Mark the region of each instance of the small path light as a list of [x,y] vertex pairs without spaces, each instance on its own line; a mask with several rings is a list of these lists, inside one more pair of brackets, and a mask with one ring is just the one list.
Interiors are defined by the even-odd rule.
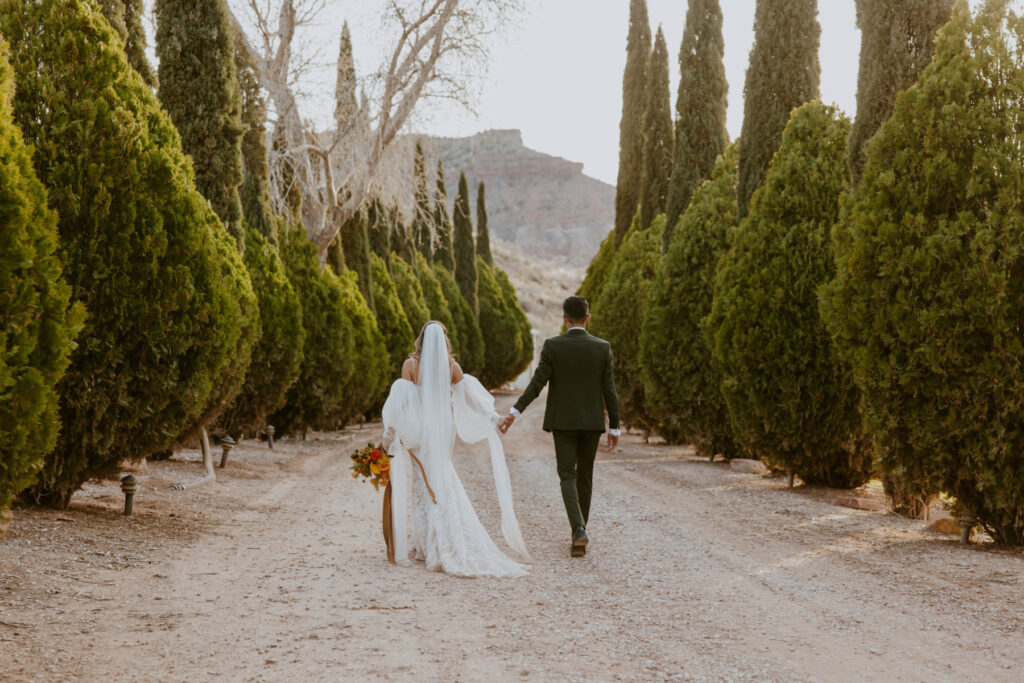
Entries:
[[226,466],[230,452],[237,443],[229,436],[225,436],[222,440],[221,444],[222,446],[222,457],[220,467],[223,468]]
[[268,444],[270,449],[274,449],[274,441],[275,427],[272,425],[267,425],[265,432],[267,436]]
[[960,543],[963,544],[970,544],[970,539],[971,531],[978,521],[974,514],[968,510],[965,509],[958,517],[958,522],[961,528]]
[[138,489],[137,480],[130,473],[121,479],[121,489],[125,495],[124,516],[130,516],[133,512],[133,498]]

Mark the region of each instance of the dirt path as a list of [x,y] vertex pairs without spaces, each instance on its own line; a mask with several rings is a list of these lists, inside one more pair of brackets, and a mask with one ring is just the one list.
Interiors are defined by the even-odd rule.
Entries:
[[[531,576],[517,580],[469,580],[386,564],[379,534],[379,494],[348,477],[347,455],[356,443],[377,437],[376,427],[281,444],[273,452],[254,442],[242,445],[216,485],[176,494],[165,490],[170,481],[197,473],[195,464],[177,461],[149,466],[131,520],[117,515],[121,497],[114,484],[90,487],[68,512],[19,511],[11,531],[0,544],[0,680],[356,680],[375,679],[460,680],[1020,680],[1024,675],[1024,556],[974,547],[968,549],[898,517],[834,507],[775,479],[732,473],[726,465],[697,461],[687,449],[644,445],[628,435],[618,453],[602,455],[597,467],[590,553],[580,561],[567,556],[568,537],[548,435],[539,432],[540,409],[533,409],[505,437],[518,513],[535,565]],[[495,534],[498,515],[485,451],[459,449],[456,464],[485,524]]]

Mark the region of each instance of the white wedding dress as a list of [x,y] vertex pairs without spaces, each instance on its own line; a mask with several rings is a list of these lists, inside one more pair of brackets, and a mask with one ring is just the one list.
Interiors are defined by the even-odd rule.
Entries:
[[[418,372],[418,384],[404,379],[395,380],[383,409],[385,437],[390,437],[393,532],[396,563],[409,564],[411,558],[424,561],[428,569],[465,577],[516,577],[528,574],[528,568],[500,550],[482,526],[455,470],[452,458],[455,435],[470,444],[487,440],[501,515],[501,529],[506,542],[514,553],[526,563],[529,559],[513,508],[510,479],[496,425],[499,418],[494,409],[494,399],[474,377],[467,375],[453,387],[445,333],[439,324],[429,324],[425,331]],[[434,503],[425,486],[419,467],[409,457],[411,450],[420,460],[436,499]],[[412,498],[411,531],[408,527],[408,499]]]

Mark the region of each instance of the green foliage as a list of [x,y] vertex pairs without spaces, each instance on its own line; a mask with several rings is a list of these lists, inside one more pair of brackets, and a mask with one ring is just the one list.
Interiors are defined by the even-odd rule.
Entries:
[[240,392],[231,407],[218,420],[218,429],[237,438],[244,432],[260,429],[266,424],[266,417],[284,406],[287,391],[299,375],[305,340],[305,331],[302,325],[302,308],[299,298],[291,284],[277,250],[258,232],[250,228],[247,232],[244,260],[258,301],[262,334],[252,353],[252,360]]
[[721,388],[721,376],[714,364],[703,330],[703,322],[711,310],[713,281],[717,262],[727,249],[737,221],[736,192],[738,148],[732,144],[719,159],[710,179],[697,189],[675,232],[668,251],[661,260],[650,293],[641,333],[641,363],[648,411],[658,433],[672,444],[691,440],[701,455],[708,456],[721,454],[731,458],[738,454]]
[[511,305],[504,295],[491,267],[480,258],[477,262],[479,281],[480,328],[485,341],[484,364],[477,379],[487,388],[495,388],[516,378],[521,371],[517,371],[523,352],[523,342],[519,332],[518,321]]
[[898,94],[914,83],[931,60],[936,32],[949,20],[954,0],[856,0],[857,25],[861,32],[861,45],[857,92],[857,108],[849,142],[849,162],[854,183],[858,183],[865,161],[864,146],[891,114]]
[[367,217],[364,211],[360,211],[342,225],[338,237],[341,242],[345,266],[356,274],[359,289],[371,311],[375,310],[373,294],[370,259],[370,245],[368,236]]
[[412,353],[415,335],[406,315],[394,284],[383,259],[376,254],[371,254],[374,298],[377,304],[376,313],[378,327],[383,335],[388,354],[387,376],[391,378],[399,378],[403,361]]
[[956,3],[951,21],[938,34],[934,57],[917,83],[898,97],[893,115],[867,145],[867,159],[860,185],[845,206],[835,231],[836,279],[823,293],[821,310],[844,357],[850,360],[862,396],[865,423],[875,442],[882,469],[951,493],[976,516],[999,544],[1024,544],[1024,384],[1024,350],[1019,326],[1024,313],[1024,145],[1019,113],[1024,107],[1024,69],[1019,48],[1024,41],[1024,22],[1001,1],[989,1],[972,17],[965,2]]
[[686,209],[695,190],[712,172],[719,156],[723,154],[728,143],[726,120],[728,87],[723,60],[724,55],[723,18],[719,0],[690,0],[679,55],[680,77],[677,97],[673,169],[668,192],[666,229],[663,238],[663,253],[668,251],[678,221]]
[[387,212],[379,198],[373,198],[369,203],[367,211],[367,227],[371,252],[377,255],[386,263],[390,256],[392,248],[391,241],[391,232]]
[[673,136],[669,84],[668,52],[662,30],[659,25],[647,70],[646,99],[643,120],[643,155],[640,208],[642,229],[649,227],[657,215],[665,212],[673,163]]
[[708,342],[721,375],[723,391],[736,438],[750,452],[801,477],[805,482],[850,489],[866,482],[871,470],[870,454],[860,433],[858,394],[849,369],[838,357],[817,308],[817,290],[834,275],[835,269],[829,233],[838,216],[838,199],[850,182],[844,152],[850,124],[836,109],[814,101],[795,110],[761,188],[754,195],[749,216],[738,225],[729,249],[719,261],[714,284],[714,299],[707,326]]
[[433,216],[433,225],[435,232],[434,261],[453,272],[456,270],[455,255],[453,248],[452,223],[447,204],[447,194],[442,161],[439,157],[437,169]]
[[424,255],[417,253],[416,257],[417,261],[415,265],[425,302],[429,311],[430,319],[441,322],[448,330],[456,358],[461,358],[462,350],[460,344],[463,340],[457,332],[455,322],[447,300],[444,295],[440,281],[434,269],[426,260]]
[[55,445],[59,429],[57,384],[66,371],[74,339],[81,327],[83,312],[79,306],[69,307],[70,290],[61,275],[61,264],[57,256],[57,215],[47,207],[47,193],[32,169],[30,153],[12,119],[13,75],[7,60],[8,45],[0,38],[0,319],[4,323],[0,338],[0,515],[8,508],[13,497],[32,483],[46,456]]
[[478,185],[477,200],[477,223],[476,254],[491,266],[493,263],[493,259],[491,251],[487,209],[486,206],[486,190],[484,182],[480,181]]
[[84,302],[89,316],[60,386],[62,433],[28,498],[63,507],[86,479],[115,473],[122,458],[137,459],[167,448],[221,396],[218,377],[236,365],[244,372],[250,357],[244,347],[255,339],[254,299],[237,249],[225,249],[223,229],[206,201],[194,189],[192,172],[173,125],[137,72],[128,64],[116,33],[91,4],[75,0],[0,0],[0,31],[12,41],[12,62],[18,83],[13,109],[27,141],[33,145],[36,174],[50,190],[50,204],[59,214],[58,230],[73,300]]
[[346,20],[343,25],[339,43],[339,55],[337,63],[337,74],[335,96],[335,106],[334,117],[339,131],[348,132],[354,129],[359,111],[357,99],[357,82],[350,31]]
[[619,162],[616,188],[613,250],[618,247],[628,230],[640,203],[643,168],[643,122],[644,110],[647,99],[647,67],[651,50],[651,35],[646,0],[630,0],[629,25],[626,50],[627,54],[623,78],[622,114],[620,121]]
[[261,85],[255,67],[243,43],[244,38],[238,31],[233,31],[236,74],[240,89],[241,115],[243,130],[241,145],[244,179],[239,190],[244,219],[248,227],[254,229],[270,241],[276,248],[278,244],[277,231],[278,222],[273,213],[268,186],[269,170],[267,162],[266,137],[265,128],[267,116],[265,101],[261,93]]
[[342,401],[321,425],[325,428],[336,428],[345,426],[355,418],[377,405],[387,386],[390,375],[389,354],[385,339],[378,326],[374,316],[359,290],[356,274],[350,271],[339,275],[337,279],[342,288],[343,296],[341,301],[342,311],[352,327],[354,339],[354,352],[348,360],[355,368],[344,388]]
[[353,375],[360,370],[356,361],[355,330],[346,313],[347,292],[344,282],[329,269],[321,272],[316,247],[308,241],[301,230],[293,229],[284,238],[282,257],[288,278],[301,304],[302,324],[306,334],[299,374],[287,391],[285,405],[267,419],[281,433],[305,432],[308,428],[316,428],[340,414]]
[[529,368],[534,356],[534,345],[531,325],[519,301],[517,293],[506,272],[499,268],[491,266],[494,277],[516,324],[520,341],[520,354],[511,371],[513,380]]
[[588,266],[585,276],[577,292],[578,296],[582,296],[592,303],[596,301],[608,269],[614,256],[616,247],[616,234],[613,228],[601,243],[599,249]]
[[650,287],[655,278],[660,257],[665,216],[661,214],[647,230],[640,230],[636,221],[610,262],[601,288],[591,308],[591,327],[592,333],[610,342],[614,355],[616,388],[618,394],[621,420],[628,425],[650,429],[655,428],[648,416],[644,391],[643,371],[640,360],[640,339],[645,307],[641,304],[648,300]]
[[473,232],[468,184],[464,172],[460,176],[454,211],[454,224],[455,232],[454,236],[455,278],[463,295],[475,313],[479,311],[479,305],[477,288],[478,284],[476,247]]
[[817,18],[817,0],[757,0],[754,23],[755,40],[751,50],[744,91],[744,118],[741,131],[742,146],[740,151],[737,196],[740,221],[747,215],[750,200],[756,189],[760,186],[794,108],[818,97],[820,74],[819,58],[820,28]]
[[392,254],[390,265],[392,278],[400,301],[415,335],[419,334],[422,328],[431,318],[431,312],[425,300],[422,287],[412,266],[406,262],[396,254]]
[[439,264],[435,264],[434,271],[451,314],[454,325],[454,334],[450,335],[460,364],[465,372],[478,376],[483,371],[485,360],[485,343],[478,318],[473,312],[469,304],[462,295],[451,271]]
[[142,0],[97,0],[100,10],[104,14],[120,37],[129,62],[143,78],[147,85],[156,88],[156,75],[146,57],[146,36],[142,21],[145,12]]
[[[419,252],[423,254],[429,262],[433,262],[435,247],[436,249],[434,234],[435,215],[431,208],[424,153],[421,141],[417,141],[414,154],[414,183],[415,189],[412,230],[413,240]],[[439,172],[443,173],[439,163]],[[444,211],[447,217],[447,210],[445,206]],[[443,179],[440,186],[443,188]]]
[[242,183],[241,139],[243,132],[239,83],[236,79],[233,36],[225,0],[156,0],[155,5],[159,87],[160,100],[179,132],[184,150],[192,157],[197,189],[206,198],[240,246],[244,249],[244,236],[239,188]]

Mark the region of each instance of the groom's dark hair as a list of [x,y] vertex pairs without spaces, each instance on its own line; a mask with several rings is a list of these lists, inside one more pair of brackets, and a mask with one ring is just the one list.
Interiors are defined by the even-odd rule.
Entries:
[[589,302],[583,297],[574,295],[567,298],[563,303],[563,311],[566,318],[571,322],[576,322],[581,323],[585,321],[589,312]]

